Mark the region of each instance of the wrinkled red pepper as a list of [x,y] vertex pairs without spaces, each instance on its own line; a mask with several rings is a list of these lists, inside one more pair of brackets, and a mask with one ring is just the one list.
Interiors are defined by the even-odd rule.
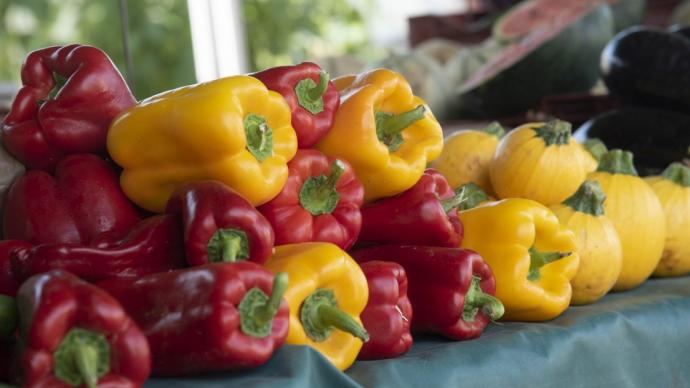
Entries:
[[239,260],[248,260],[261,264],[268,260],[273,251],[274,233],[270,223],[241,195],[222,183],[215,181],[198,181],[181,186],[168,201],[166,211],[182,217],[184,228],[184,246],[187,264],[193,266],[216,262],[231,262]]
[[363,202],[364,189],[347,162],[331,158],[316,150],[298,150],[297,154],[288,164],[288,181],[278,196],[260,207],[259,211],[265,216],[273,226],[277,245],[307,242],[330,242],[345,250],[349,249],[357,239],[361,225],[360,208]]
[[392,358],[400,355],[409,350],[413,343],[413,339],[410,333],[410,326],[413,316],[413,311],[407,293],[407,276],[403,267],[395,262],[381,261],[376,260],[360,264],[361,268],[367,279],[369,294],[368,304],[360,316],[365,329],[369,334],[369,341],[365,342],[359,354],[357,359],[373,359]]
[[421,245],[452,247],[459,247],[462,241],[463,233],[462,223],[459,219],[457,207],[461,204],[465,197],[463,192],[455,193],[446,180],[440,173],[432,169],[427,169],[418,182],[411,188],[396,196],[384,199],[362,208],[362,227],[359,238],[363,242]]
[[495,320],[503,316],[504,308],[500,301],[494,297],[495,291],[495,280],[489,265],[475,252],[458,248],[431,247],[425,246],[398,246],[390,245],[363,249],[351,253],[358,262],[377,260],[393,261],[403,266],[407,274],[409,287],[408,294],[414,313],[412,324],[413,331],[435,333],[454,340],[464,340],[479,337],[490,320]]
[[4,145],[17,159],[30,168],[51,171],[64,155],[76,153],[89,153],[106,154],[106,134],[112,120],[120,113],[137,102],[116,67],[104,52],[95,47],[80,45],[69,45],[44,48],[30,53],[24,62],[21,72],[23,86],[19,91],[1,128]]
[[328,74],[315,63],[305,62],[297,65],[274,67],[250,75],[260,80],[267,88],[283,95],[291,110],[292,124],[298,139],[298,147],[302,149],[311,147],[329,131],[333,124],[334,117],[340,103],[339,92],[329,78]]
[[54,176],[38,170],[28,171],[14,181],[6,195],[3,214],[4,238],[9,239],[21,239],[35,245],[49,243],[76,243],[89,244],[93,238],[103,233],[126,234],[140,219],[137,211],[121,190],[116,172],[103,159],[91,154],[67,155],[56,167]]
[[20,284],[14,277],[11,266],[11,257],[15,249],[30,249],[31,245],[25,241],[19,240],[4,240],[0,242],[0,295],[15,296]]
[[64,271],[56,270],[32,277],[20,287],[17,298],[19,302],[21,345],[19,361],[21,368],[21,381],[24,386],[39,387],[64,387],[85,385],[89,387],[104,386],[141,387],[150,374],[151,356],[145,336],[124,311],[119,303],[104,291]]
[[266,269],[253,262],[242,261],[233,263],[212,264],[145,276],[138,279],[111,279],[100,282],[100,286],[120,301],[126,310],[143,330],[150,344],[155,375],[183,375],[207,371],[257,367],[266,362],[278,347],[282,345],[287,335],[289,314],[288,307],[282,296],[287,286],[287,274],[280,274],[275,277]]
[[75,244],[44,244],[29,248],[14,249],[12,257],[12,273],[16,279],[25,279],[37,274],[55,269],[63,269],[87,281],[96,281],[114,277],[135,277],[184,267],[185,262],[182,239],[182,228],[180,219],[172,215],[157,215],[144,220],[134,227],[130,233],[124,237],[107,234],[99,236],[89,245]]

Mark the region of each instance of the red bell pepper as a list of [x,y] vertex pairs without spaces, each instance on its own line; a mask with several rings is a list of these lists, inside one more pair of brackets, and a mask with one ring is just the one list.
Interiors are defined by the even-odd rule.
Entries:
[[135,277],[184,267],[184,259],[181,222],[178,217],[171,215],[158,215],[146,219],[133,228],[131,232],[123,238],[106,233],[92,241],[91,245],[73,244],[44,244],[29,248],[14,249],[12,257],[12,273],[16,279],[25,279],[37,274],[55,269],[63,269],[87,281],[97,281],[112,277]]
[[282,345],[287,336],[289,315],[288,306],[282,297],[287,285],[287,274],[280,274],[275,277],[266,269],[253,262],[241,261],[233,263],[212,264],[145,276],[138,279],[122,279],[114,278],[103,281],[98,284],[120,301],[130,315],[140,326],[148,339],[152,351],[153,371],[155,375],[183,375],[207,371],[257,367],[266,362],[278,347]]
[[6,195],[3,216],[4,236],[8,239],[21,239],[35,245],[47,243],[78,243],[87,244],[98,235],[105,232],[125,235],[140,219],[136,209],[129,201],[121,190],[116,172],[102,158],[89,154],[79,154],[65,157],[56,167],[54,176],[38,170],[29,171],[15,180]]
[[85,385],[89,387],[103,386],[140,387],[150,374],[151,356],[145,336],[124,311],[119,303],[104,291],[66,272],[56,270],[32,277],[20,287],[17,298],[19,302],[21,345],[19,360],[21,368],[21,379],[24,386],[39,387],[64,387]]
[[5,295],[14,297],[20,285],[14,276],[11,267],[11,257],[15,249],[27,249],[32,248],[30,244],[21,240],[4,240],[0,242],[0,295]]
[[104,52],[95,47],[79,45],[69,45],[44,48],[30,53],[24,63],[21,72],[23,86],[19,91],[1,128],[4,145],[16,158],[30,168],[51,171],[64,155],[76,153],[106,154],[106,135],[110,124],[117,115],[137,102],[116,67]]
[[378,260],[392,261],[401,265],[407,273],[409,286],[408,293],[414,312],[412,327],[414,331],[436,333],[454,340],[464,340],[479,337],[490,320],[495,320],[503,316],[504,308],[500,301],[494,297],[495,291],[495,280],[489,265],[475,252],[458,248],[431,247],[425,246],[396,246],[390,245],[363,249],[353,252],[353,257],[359,262]]
[[462,241],[463,233],[462,224],[458,217],[458,207],[464,199],[464,195],[462,191],[456,194],[442,175],[434,169],[427,169],[418,182],[411,188],[396,196],[384,199],[362,208],[362,227],[359,239],[363,242],[398,244],[407,244],[452,247],[459,247]]
[[182,217],[184,228],[184,246],[187,263],[192,266],[201,265],[213,262],[231,262],[239,260],[247,260],[263,264],[273,252],[274,234],[271,225],[245,198],[221,182],[213,181],[199,181],[180,186],[168,201],[166,211]]
[[288,164],[288,180],[282,191],[274,199],[259,207],[259,211],[265,216],[273,226],[277,245],[307,242],[330,242],[345,250],[351,247],[357,239],[361,225],[360,208],[363,202],[364,189],[347,162],[331,158],[316,150],[298,150],[297,154]]
[[359,354],[357,359],[379,359],[396,357],[408,351],[412,345],[413,339],[410,333],[410,326],[413,316],[413,311],[407,293],[407,276],[403,267],[394,262],[382,261],[371,261],[361,264],[361,268],[367,279],[369,292],[369,297],[367,305],[360,317],[366,330],[369,334],[369,341],[365,342]]
[[305,62],[297,65],[274,67],[250,75],[260,80],[267,88],[283,95],[291,110],[292,118],[291,122],[298,139],[298,147],[302,149],[311,147],[329,131],[333,124],[334,117],[340,103],[339,92],[329,78],[328,74],[315,63]]

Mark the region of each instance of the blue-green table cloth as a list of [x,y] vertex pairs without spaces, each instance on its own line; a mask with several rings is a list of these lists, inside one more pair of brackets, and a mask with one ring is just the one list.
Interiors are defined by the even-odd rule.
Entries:
[[453,342],[430,336],[416,336],[414,345],[408,353],[396,359],[357,362],[343,374],[334,368],[319,354],[305,346],[283,346],[266,365],[252,371],[228,373],[216,373],[184,378],[154,378],[147,383],[147,388],[204,387],[329,387],[509,387],[690,387],[690,277],[672,279],[653,279],[632,291],[608,295],[593,305],[569,308],[560,318],[544,323],[492,323],[480,339],[462,342]]

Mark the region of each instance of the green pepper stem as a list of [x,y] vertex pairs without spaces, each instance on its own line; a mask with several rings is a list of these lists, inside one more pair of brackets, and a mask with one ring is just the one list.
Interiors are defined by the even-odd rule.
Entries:
[[614,149],[604,154],[600,159],[597,171],[606,172],[613,174],[617,174],[639,176],[634,166],[633,159],[633,155],[631,152],[618,149]]
[[48,99],[52,100],[56,98],[62,88],[63,88],[67,81],[67,78],[64,77],[56,72],[53,72],[53,76],[54,84],[53,88],[49,91],[48,98]]
[[542,138],[547,146],[554,145],[564,145],[569,143],[572,125],[568,122],[555,119],[549,121],[542,126],[534,129],[538,137]]
[[603,204],[606,198],[606,196],[597,181],[585,181],[572,196],[567,199],[562,203],[576,211],[595,216],[600,216],[604,214],[604,209]]
[[10,337],[15,332],[18,322],[18,314],[16,302],[14,298],[0,294],[0,339]]
[[455,191],[457,192],[464,191],[466,198],[466,200],[461,203],[458,208],[462,211],[466,210],[471,209],[478,206],[482,202],[488,201],[489,198],[482,188],[478,185],[473,182],[469,182],[465,184],[458,187]]
[[531,261],[529,271],[527,276],[528,280],[535,281],[540,278],[540,270],[543,266],[571,255],[573,252],[541,252],[537,251],[533,246],[529,250]]
[[463,310],[463,320],[467,322],[473,322],[480,307],[491,320],[497,320],[501,318],[505,311],[504,307],[500,300],[493,296],[484,292],[483,291],[480,286],[481,278],[473,275],[470,286],[465,294]]
[[380,132],[385,137],[390,137],[401,132],[415,122],[422,119],[427,109],[422,104],[413,109],[399,114],[397,114],[388,116],[382,119],[377,123],[379,127],[377,132]]
[[75,345],[74,350],[74,356],[75,364],[85,383],[89,388],[96,388],[98,379],[97,371],[98,369],[98,351],[94,346],[84,343]]
[[288,287],[289,281],[288,273],[281,272],[275,275],[273,282],[271,295],[264,305],[255,307],[254,312],[254,317],[258,324],[264,324],[274,318],[281,304],[283,296]]
[[308,95],[310,99],[315,100],[322,98],[327,89],[329,80],[329,74],[325,71],[321,70],[319,74],[319,83],[312,88],[308,91]]
[[608,152],[608,149],[604,143],[600,139],[596,138],[592,138],[585,141],[583,144],[587,150],[595,159],[598,163],[601,160],[602,156]]
[[321,303],[316,310],[318,322],[319,320],[323,326],[332,326],[342,331],[349,333],[365,342],[370,338],[363,326],[362,326],[346,313],[335,306],[329,305],[331,304]]
[[684,164],[677,162],[675,162],[670,165],[663,171],[662,176],[680,186],[685,187],[690,187],[690,168]]
[[481,131],[501,139],[505,134],[505,131],[501,124],[497,121],[493,121],[488,125],[484,128]]
[[449,213],[450,211],[459,207],[463,202],[467,200],[467,198],[464,187],[455,192],[454,196],[446,199],[440,200],[442,206],[445,213]]
[[312,215],[330,214],[336,208],[340,198],[339,194],[336,189],[337,182],[345,171],[345,165],[341,160],[337,159],[331,165],[331,169],[328,176],[320,175],[322,176],[311,177],[304,182],[299,192],[300,205]]
[[231,235],[223,238],[222,261],[225,262],[235,262],[241,250],[241,237],[236,235]]

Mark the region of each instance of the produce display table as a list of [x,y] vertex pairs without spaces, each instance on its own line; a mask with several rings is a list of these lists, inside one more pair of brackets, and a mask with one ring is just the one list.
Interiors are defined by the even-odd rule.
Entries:
[[500,323],[490,325],[480,339],[463,342],[453,342],[435,337],[415,337],[415,345],[407,354],[392,360],[357,362],[345,373],[339,372],[316,352],[307,347],[285,346],[263,367],[247,372],[224,373],[182,378],[151,379],[145,386],[151,388],[243,386],[292,387],[451,387],[466,386],[525,387],[690,387],[690,276],[676,279],[652,279],[633,291],[610,294],[594,305],[569,308],[560,318],[544,323]]

